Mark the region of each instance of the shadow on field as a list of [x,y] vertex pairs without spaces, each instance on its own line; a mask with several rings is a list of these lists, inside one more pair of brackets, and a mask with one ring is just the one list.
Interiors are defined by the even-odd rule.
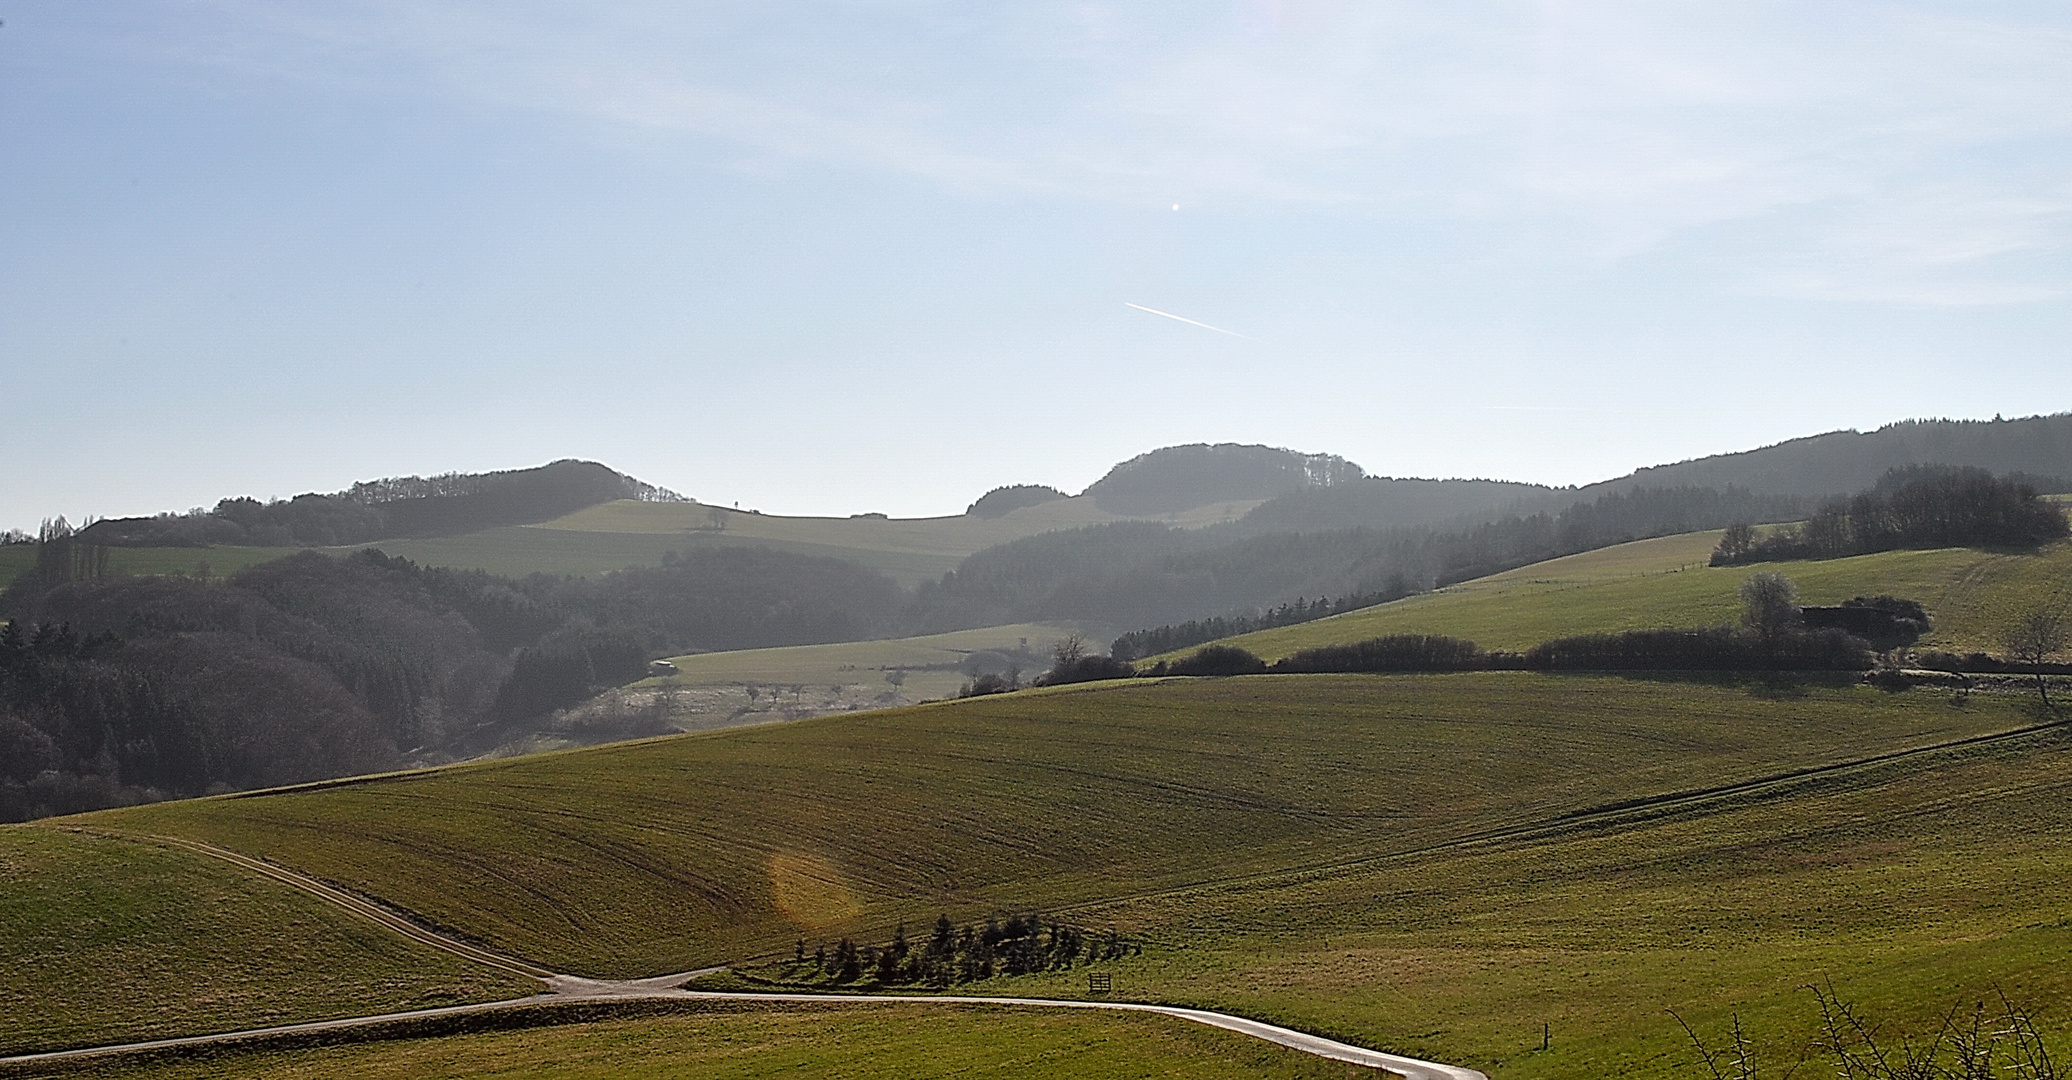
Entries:
[[1744,692],[1750,696],[1767,700],[1794,700],[1804,698],[1815,689],[1837,689],[1859,685],[1862,673],[1850,671],[1728,671],[1706,670],[1625,670],[1621,671],[1598,671],[1548,672],[1550,677],[1593,678],[1610,677],[1646,683],[1691,685]]

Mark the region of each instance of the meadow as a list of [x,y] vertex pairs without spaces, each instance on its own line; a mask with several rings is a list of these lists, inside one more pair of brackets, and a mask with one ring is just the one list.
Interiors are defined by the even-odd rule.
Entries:
[[511,997],[533,991],[535,985],[400,939],[298,891],[190,851],[40,827],[0,826],[0,1054]]
[[[1112,965],[1118,998],[1203,1005],[1510,1077],[1689,1076],[1693,1060],[1666,1007],[1714,1034],[1737,1012],[1785,1063],[1806,1048],[1812,1000],[1800,987],[1822,981],[1881,1015],[1916,1024],[1999,985],[2037,1008],[2055,1032],[2072,1031],[2071,827],[2059,812],[2072,792],[2072,748],[2025,697],[1754,679],[1646,679],[1505,672],[1439,676],[1283,676],[1100,684],[628,744],[285,791],[100,812],[95,826],[201,838],[317,874],[558,970],[629,977],[729,961],[778,966],[796,941],[887,940],[894,925],[1035,909],[1138,936],[1146,953]],[[807,1062],[876,1061],[850,1075],[898,1075],[900,1050],[965,1039],[956,1023],[931,1016],[909,1026],[833,1020],[803,1043],[758,1019],[726,1036]],[[352,1062],[372,1075],[434,1075],[459,1060],[445,1041],[254,1056],[253,1076]],[[620,1038],[597,1026],[478,1036],[485,1060],[580,1062]],[[654,1058],[657,1071],[728,1077],[747,1060],[708,1046]],[[965,992],[1081,996],[1077,972],[970,983]],[[1058,1039],[1109,1040],[1061,1019]]]
[[[954,696],[968,679],[962,668],[974,653],[987,652],[1020,664],[1027,678],[1049,666],[1051,646],[1081,630],[1072,625],[1026,623],[915,637],[697,654],[670,658],[678,673],[637,682],[631,689],[637,693],[668,688],[734,691],[729,698],[752,710],[763,699],[771,709],[780,708],[784,687],[804,684],[819,692],[832,691],[836,703],[866,701],[881,705],[899,705]],[[749,686],[769,688],[769,698],[750,700],[744,689]]]
[[[1778,1076],[1811,1053],[1817,1013],[1810,987],[1830,988],[1894,1035],[1930,1031],[1945,1012],[2006,995],[2034,1011],[2061,1054],[2072,1046],[2072,825],[2061,811],[2072,794],[2072,747],[2056,728],[2028,737],[1819,776],[1662,812],[1613,815],[1525,840],[1466,845],[1352,866],[1158,894],[1077,913],[1118,922],[1158,940],[1139,969],[1119,968],[1118,991],[1148,998],[1187,1000],[1432,1059],[1469,1064],[1505,1078],[1703,1075],[1671,1009],[1717,1043],[1737,1016],[1754,1038],[1765,1076]],[[1069,990],[1072,981],[1048,976],[1048,989]]]
[[1469,639],[1489,649],[1523,650],[1553,637],[1656,627],[1732,624],[1740,617],[1739,584],[1753,572],[1782,572],[1798,586],[1802,604],[1835,604],[1858,595],[1890,594],[1921,601],[1936,625],[1916,648],[1998,652],[2001,629],[2040,598],[2072,596],[2072,543],[2056,543],[2031,554],[1961,548],[1897,551],[1837,559],[1714,568],[1705,564],[1720,535],[1713,531],[1640,541],[1544,562],[1330,618],[1226,639],[1271,661],[1305,648],[1401,633],[1433,633]]

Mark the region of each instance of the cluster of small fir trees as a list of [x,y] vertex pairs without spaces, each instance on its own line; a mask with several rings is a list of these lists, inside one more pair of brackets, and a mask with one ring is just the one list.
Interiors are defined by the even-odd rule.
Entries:
[[1030,913],[1010,917],[1004,922],[990,918],[981,926],[953,924],[946,914],[939,917],[926,941],[911,941],[902,923],[891,942],[882,946],[860,945],[846,936],[831,948],[822,942],[809,956],[804,939],[797,941],[792,967],[794,974],[839,985],[924,986],[940,989],[999,976],[1012,976],[1062,970],[1142,953],[1141,945],[1112,930],[1098,933]]

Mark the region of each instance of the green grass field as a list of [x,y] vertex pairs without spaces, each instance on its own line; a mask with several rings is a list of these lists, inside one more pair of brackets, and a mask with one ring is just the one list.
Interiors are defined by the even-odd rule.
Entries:
[[[1777,1076],[1805,1050],[1815,1025],[1810,985],[1828,984],[1892,1030],[1930,1030],[1943,1011],[2004,992],[2038,1012],[2062,1053],[2072,1046],[2072,826],[2061,811],[2072,794],[2072,750],[2059,732],[2025,742],[1865,772],[1687,814],[1515,845],[1472,848],[1315,876],[1160,896],[1098,913],[1172,934],[1157,969],[1131,978],[1131,993],[1196,1000],[1314,1030],[1338,1031],[1423,1056],[1470,1063],[1508,1077],[1697,1076],[1688,1045],[1666,1010],[1674,1009],[1716,1039],[1739,1013]],[[1552,1024],[1554,1048],[1539,1052],[1540,1023]]]
[[737,730],[450,768],[313,791],[165,804],[89,815],[107,826],[204,839],[338,881],[557,969],[585,975],[648,975],[787,950],[796,935],[834,935],[953,915],[1092,902],[1142,890],[1394,851],[1604,804],[1933,742],[2020,723],[2013,700],[1987,699],[1960,711],[1931,696],[1815,688],[1783,698],[1738,686],[1487,673],[1445,677],[1292,677],[1110,684]]
[[[981,1076],[1012,1080],[1050,1080],[1059,1076],[1151,1080],[1159,1078],[1333,1080],[1378,1074],[1331,1063],[1242,1036],[1163,1017],[888,1003],[869,1007],[736,1007],[713,1005],[698,1013],[313,1050],[227,1053],[199,1061],[97,1069],[84,1075],[155,1080],[238,1077],[298,1078],[351,1076],[363,1080],[443,1080],[447,1078],[527,1076],[566,1080],[659,1076],[738,1080],[768,1077],[863,1077],[904,1080]],[[82,1076],[76,1069],[52,1075]]]
[[0,1030],[0,1053],[31,1051],[516,996],[536,987],[402,940],[292,889],[189,851],[29,826],[0,826]]
[[1737,621],[1739,583],[1755,571],[1781,571],[1798,585],[1803,603],[1834,604],[1858,595],[1892,594],[1921,601],[1936,625],[1918,648],[1999,651],[1998,634],[2018,611],[2042,596],[2072,597],[2072,544],[2059,542],[2031,555],[1959,549],[1890,552],[1840,559],[1715,568],[1705,565],[1719,534],[1697,533],[1632,543],[1545,562],[1331,618],[1226,639],[1271,661],[1305,648],[1401,633],[1433,633],[1471,639],[1486,648],[1521,650],[1557,636],[1668,626],[1703,626]]
[[[2040,1009],[2055,1031],[2072,1031],[2072,824],[2058,810],[2072,794],[2072,748],[2054,731],[1657,808],[1622,804],[2031,725],[2026,698],[1730,680],[1703,682],[1486,673],[1461,676],[1287,677],[1110,684],[579,751],[315,791],[164,805],[94,815],[104,823],[211,839],[343,882],[562,969],[631,975],[787,951],[791,937],[883,936],[892,924],[1034,906],[1140,935],[1147,954],[1114,966],[1118,997],[1219,1007],[1402,1052],[1523,1076],[1691,1075],[1670,1006],[1710,1032],[1739,1011],[1773,1054],[1795,1054],[1809,1031],[1811,998],[1796,988],[1822,979],[1881,1014],[1922,1023],[1958,997],[2003,986]],[[984,992],[1079,995],[1077,973],[977,983]],[[860,1054],[885,1032],[827,1028],[828,1055]],[[545,1032],[512,1038],[513,1053],[553,1055]],[[726,1061],[700,1060],[685,1075],[733,1076]],[[436,1047],[394,1068],[438,1071]],[[1554,1049],[1537,1051],[1540,1023],[1553,1024]],[[1524,822],[1537,831],[1489,838]]]
[[677,675],[649,678],[604,692],[564,713],[566,728],[533,734],[497,750],[497,757],[554,750],[602,741],[579,737],[583,724],[628,716],[651,718],[679,731],[703,731],[908,705],[954,697],[968,680],[961,666],[975,652],[1000,653],[995,659],[1020,665],[1026,679],[1049,667],[1051,646],[1078,631],[1071,625],[1029,623],[915,637],[697,654],[672,658]]
[[[786,687],[801,686],[800,700],[813,714],[851,710],[859,706],[891,706],[952,697],[968,679],[960,667],[974,653],[985,651],[1021,658],[1026,678],[1048,666],[1051,646],[1080,630],[1072,625],[1027,623],[907,638],[697,654],[670,658],[678,670],[677,675],[644,680],[627,688],[629,693],[648,693],[667,688],[697,692],[697,708],[708,713],[781,712],[793,696]],[[753,699],[745,692],[749,685],[769,690]]]
[[[196,574],[205,566],[214,576],[225,576],[247,566],[285,556],[298,549],[290,548],[237,547],[224,546],[205,548],[110,548],[110,568],[115,572],[135,575]],[[36,548],[32,545],[0,545],[0,590],[36,564]]]

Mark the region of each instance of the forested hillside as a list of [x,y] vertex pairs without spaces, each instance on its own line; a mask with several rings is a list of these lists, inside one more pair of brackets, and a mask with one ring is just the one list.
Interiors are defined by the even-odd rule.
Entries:
[[1131,515],[1153,515],[1181,511],[1221,501],[1269,499],[1292,492],[1353,482],[1365,475],[1359,466],[1334,455],[1299,453],[1278,447],[1226,444],[1192,444],[1158,449],[1118,464],[1083,493],[1106,512]]
[[87,542],[106,546],[151,547],[215,545],[322,546],[359,543],[390,538],[436,536],[546,520],[611,500],[681,501],[683,497],[592,462],[565,460],[532,469],[364,481],[336,494],[302,494],[292,499],[263,502],[247,497],[221,499],[212,510],[98,521],[82,531]]
[[339,559],[311,551],[246,569],[228,578],[81,576],[46,587],[25,579],[0,599],[0,794],[0,821],[195,793],[282,784],[478,754],[542,723],[554,710],[644,674],[649,656],[855,639],[882,632],[897,615],[898,590],[887,579],[847,563],[754,549],[715,549],[595,580],[538,577],[520,580],[418,565],[370,551]]
[[2072,477],[2072,412],[2007,420],[1906,420],[1868,432],[1840,431],[1791,440],[1753,450],[1640,469],[1629,475],[1581,489],[1585,498],[1602,492],[1642,487],[1685,485],[1715,486],[1736,485],[1764,494],[1820,497],[1850,492],[1870,486],[1890,469],[1919,465],[1973,466],[1996,474],[2018,474],[2042,490],[2061,490]]
[[[573,460],[527,471],[364,482],[336,495],[306,495],[290,501],[223,500],[212,512],[101,522],[75,535],[59,522],[45,528],[31,562],[0,599],[0,619],[10,620],[0,674],[0,818],[309,779],[479,754],[536,730],[557,712],[599,690],[640,677],[649,657],[923,634],[1037,621],[1139,632],[1126,640],[1164,648],[1232,627],[1248,630],[1296,622],[1619,542],[1731,526],[1739,543],[1722,560],[1873,550],[1880,545],[2046,538],[2063,530],[2059,516],[2040,515],[2032,488],[2053,489],[2072,416],[1981,423],[1915,422],[1642,472],[1639,477],[1715,476],[1736,481],[1636,487],[1631,479],[1577,491],[1480,480],[1411,480],[1371,476],[1344,458],[1232,443],[1164,448],[1120,464],[1086,493],[1105,506],[1156,516],[1207,504],[1264,500],[1242,519],[1183,530],[1155,519],[1040,533],[973,553],[954,571],[907,591],[856,563],[749,546],[697,546],[599,577],[507,576],[427,566],[369,551],[344,558],[308,552],[216,576],[124,576],[111,568],[110,545],[232,542],[315,544],[379,535],[429,534],[528,520],[614,499],[675,499],[603,466]],[[1954,532],[1915,505],[1929,489],[1971,500],[1993,529]],[[1054,489],[1026,485],[991,492],[972,515],[1012,513],[1060,497]],[[1827,485],[1876,461],[1888,474],[1852,500],[1828,501]],[[1891,460],[1945,454],[2023,472],[2008,478],[1946,464]],[[2006,506],[2058,532],[2004,529]],[[1809,519],[1764,541],[1747,525]]]
[[1807,509],[1800,499],[1761,496],[1739,489],[1641,489],[1607,495],[1554,513],[1461,515],[1448,526],[1331,529],[1305,532],[1255,529],[1249,520],[1197,530],[1174,529],[1148,522],[1118,523],[1036,536],[978,552],[953,573],[916,591],[910,622],[928,630],[1014,621],[1077,620],[1134,629],[1271,607],[1304,597],[1397,596],[1593,548],[1656,536],[1799,516]]
[[1573,492],[1541,485],[1487,480],[1443,480],[1370,476],[1328,486],[1312,487],[1283,494],[1252,509],[1243,520],[1247,528],[1257,531],[1307,531],[1364,527],[1397,527],[1438,524],[1466,517],[1499,513],[1527,513],[1559,508],[1575,499]]
[[1333,456],[1229,444],[1171,447],[1124,462],[1086,492],[1135,509],[1174,508],[1214,499],[1267,498],[1237,522],[1186,531],[1146,521],[1100,525],[1023,539],[978,552],[951,574],[918,590],[910,623],[930,630],[1023,620],[1080,620],[1135,630],[1219,617],[1245,618],[1295,602],[1420,591],[1606,545],[1681,532],[1807,518],[1839,495],[1928,471],[1971,467],[2047,493],[2072,488],[2072,414],[1989,421],[1908,420],[1866,434],[1839,432],[1655,468],[1577,490],[1488,480],[1433,480],[1368,476],[1360,466]]

